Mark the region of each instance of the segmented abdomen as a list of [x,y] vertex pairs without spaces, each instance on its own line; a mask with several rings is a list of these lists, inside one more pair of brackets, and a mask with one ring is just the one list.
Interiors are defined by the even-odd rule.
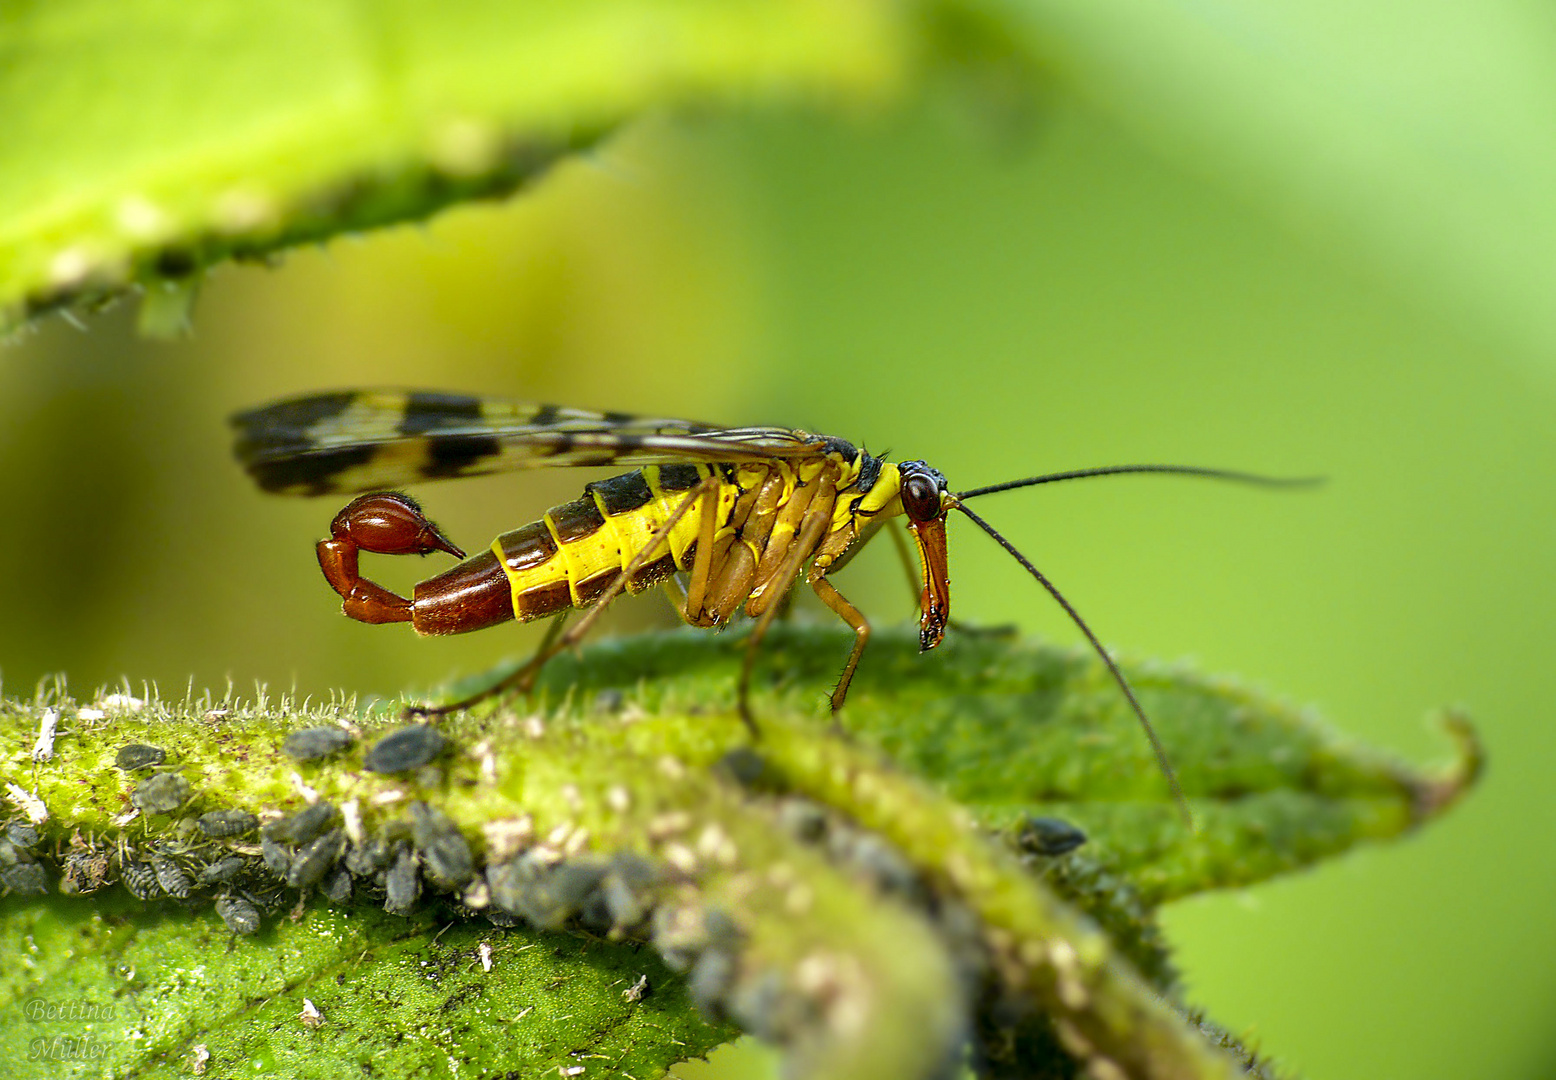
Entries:
[[[510,583],[514,616],[526,622],[592,603],[613,583],[702,480],[720,467],[700,463],[663,466],[650,466],[588,485],[582,498],[554,507],[538,521],[499,536],[491,547]],[[701,526],[701,507],[692,507],[672,528],[667,543],[661,542],[627,583],[627,591],[636,593],[690,567]],[[720,526],[726,521],[739,491],[733,483],[721,483],[716,497]]]

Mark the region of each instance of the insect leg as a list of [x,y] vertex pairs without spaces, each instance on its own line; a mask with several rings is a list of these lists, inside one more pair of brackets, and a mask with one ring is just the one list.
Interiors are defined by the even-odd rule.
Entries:
[[791,589],[804,563],[815,552],[832,520],[832,509],[836,499],[836,477],[828,475],[820,479],[817,491],[808,509],[798,536],[778,570],[764,588],[763,597],[768,603],[758,618],[749,639],[737,691],[737,704],[741,717],[754,737],[760,736],[749,706],[749,686],[757,650],[780,605],[772,600]]
[[425,718],[434,719],[467,709],[489,698],[499,696],[511,689],[527,690],[528,686],[522,685],[527,677],[532,680],[534,675],[555,652],[553,648],[567,621],[570,611],[564,611],[551,619],[540,644],[531,658],[521,667],[490,686],[455,702],[436,706],[409,706],[405,711],[406,718]]
[[738,498],[726,524],[734,530],[728,545],[720,543],[715,550],[715,568],[711,574],[702,614],[714,624],[722,623],[750,598],[757,580],[758,564],[773,530],[784,490],[784,473],[776,468],[771,470],[763,481]]
[[702,493],[706,500],[689,581],[683,611],[683,620],[694,625],[704,625],[698,622],[702,613],[712,566],[717,528],[718,474],[716,469],[693,491]]

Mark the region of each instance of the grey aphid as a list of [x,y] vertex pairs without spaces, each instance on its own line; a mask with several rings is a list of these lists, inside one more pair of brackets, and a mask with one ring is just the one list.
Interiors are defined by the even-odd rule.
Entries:
[[282,744],[282,751],[296,760],[305,762],[320,759],[350,746],[355,740],[350,733],[338,727],[322,726],[295,731],[287,735]]
[[125,863],[121,871],[121,881],[132,895],[141,900],[149,900],[160,895],[161,891],[154,869],[149,863],[136,860],[131,860]]
[[385,884],[386,896],[384,907],[387,912],[401,915],[408,914],[413,908],[419,896],[420,888],[418,865],[415,855],[409,849],[401,852],[392,868],[388,873]]
[[336,816],[335,808],[329,802],[319,801],[307,807],[295,815],[272,823],[265,828],[264,835],[274,840],[296,844],[305,844],[317,838],[327,830]]
[[496,909],[517,915],[522,909],[524,892],[545,871],[543,866],[525,854],[511,860],[487,867],[486,875],[492,906]]
[[361,846],[353,846],[344,858],[344,865],[354,875],[367,877],[386,869],[392,860],[393,852],[389,844],[377,837],[366,840]]
[[166,752],[161,748],[147,744],[131,743],[120,748],[116,755],[115,763],[118,768],[127,772],[162,764],[166,759]]
[[817,803],[801,798],[788,798],[779,804],[777,815],[779,826],[799,840],[813,844],[823,838],[827,827],[826,813]]
[[191,791],[190,783],[176,773],[162,773],[150,777],[137,786],[132,795],[132,803],[148,814],[169,814],[189,799]]
[[[651,940],[668,966],[677,971],[700,970],[698,986],[691,988],[696,1002],[707,1014],[720,1015],[718,1004],[735,976],[742,935],[734,921],[722,911],[714,909],[699,913],[694,910],[662,908],[655,912]],[[713,956],[704,967],[703,958]]]
[[7,840],[0,840],[0,868],[10,867],[24,861],[31,861],[26,851],[20,851]]
[[895,848],[876,834],[852,828],[833,829],[827,840],[827,848],[833,859],[868,880],[882,893],[896,895],[915,905],[927,901],[927,892],[915,867]]
[[727,1012],[737,1019],[744,1030],[766,1041],[777,1042],[814,1025],[814,1005],[789,988],[779,970],[770,968],[758,976],[740,980],[732,989],[725,1002]]
[[259,819],[254,815],[246,811],[234,809],[207,812],[197,819],[198,826],[207,836],[221,838],[236,836],[253,830],[258,827]]
[[774,790],[777,786],[778,777],[770,770],[766,761],[760,754],[750,747],[736,747],[723,755],[713,766],[714,770],[748,789],[766,791]]
[[399,729],[380,739],[367,753],[364,760],[364,769],[384,773],[396,773],[419,768],[435,760],[447,747],[447,739],[439,731],[425,724],[413,724]]
[[245,869],[246,860],[239,856],[227,856],[201,869],[199,876],[200,883],[207,885],[230,881]]
[[326,877],[321,890],[327,899],[333,904],[343,904],[350,900],[353,889],[353,876],[346,868],[340,867]]
[[215,902],[215,910],[231,932],[241,935],[250,935],[258,931],[261,921],[260,911],[251,903],[239,897],[221,896]]
[[189,895],[193,883],[187,874],[170,858],[163,854],[154,852],[148,857],[159,885],[163,891],[174,898],[183,899]]
[[1065,854],[1083,845],[1087,839],[1086,834],[1077,826],[1058,818],[1030,815],[1014,829],[1013,839],[1017,848],[1024,852],[1041,856],[1054,857]]
[[21,822],[14,822],[7,826],[6,835],[7,840],[18,849],[34,849],[40,844],[40,837],[36,829],[32,825]]
[[623,851],[613,854],[600,890],[613,929],[630,930],[643,922],[652,911],[661,874],[652,862],[635,853]]
[[422,802],[414,802],[410,808],[414,823],[415,842],[431,875],[441,884],[455,889],[464,886],[473,876],[473,860],[469,846],[456,824],[446,815]]
[[736,954],[724,948],[708,948],[701,953],[687,978],[688,992],[701,1013],[711,1022],[717,1022],[727,1015],[724,1005],[724,999],[733,984],[737,971],[738,964]]
[[685,907],[661,906],[654,911],[651,926],[650,940],[668,966],[673,970],[683,973],[689,971],[697,956],[708,946],[709,940],[705,924],[700,912]]
[[42,866],[33,862],[23,862],[0,870],[0,893],[23,896],[44,895],[48,892],[46,875]]
[[590,862],[573,862],[547,867],[527,854],[488,870],[487,878],[493,904],[509,912],[520,915],[537,928],[558,929],[573,914],[587,903],[606,875],[606,866]]
[[285,879],[291,862],[291,856],[285,847],[268,837],[261,837],[261,849],[262,857],[268,869],[279,878]]
[[287,883],[296,888],[305,889],[317,884],[339,859],[345,843],[344,832],[339,829],[334,829],[301,848],[293,859],[287,875]]
[[682,972],[688,971],[699,956],[708,949],[718,949],[732,956],[738,955],[742,938],[739,929],[729,916],[717,909],[702,911],[695,908],[662,906],[654,912],[650,940],[670,968]]
[[738,926],[726,912],[718,909],[709,909],[704,916],[703,923],[710,947],[721,948],[731,952],[736,952],[743,939],[743,935]]

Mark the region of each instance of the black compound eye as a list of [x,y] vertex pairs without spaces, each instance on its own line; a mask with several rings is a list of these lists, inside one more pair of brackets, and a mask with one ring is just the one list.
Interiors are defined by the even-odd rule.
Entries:
[[911,521],[926,522],[938,518],[941,513],[941,503],[939,486],[932,477],[921,473],[908,473],[904,477],[901,489],[901,497],[904,509]]

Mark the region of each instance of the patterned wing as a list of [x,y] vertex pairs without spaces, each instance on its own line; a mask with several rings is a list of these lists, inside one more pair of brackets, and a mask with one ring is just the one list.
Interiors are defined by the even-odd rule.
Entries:
[[492,398],[422,391],[358,390],[298,397],[235,415],[230,422],[237,431],[235,455],[262,489],[273,492],[311,495],[368,491],[422,481],[536,467],[575,466],[636,466],[694,461],[719,462],[815,456],[837,445],[838,441],[784,428],[758,427],[730,429],[683,420],[641,417]]

